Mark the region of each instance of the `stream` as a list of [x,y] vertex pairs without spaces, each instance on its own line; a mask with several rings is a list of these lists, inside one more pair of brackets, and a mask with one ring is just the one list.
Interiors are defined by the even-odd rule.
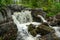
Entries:
[[[18,35],[16,39],[17,40],[39,40],[39,38],[37,37],[41,36],[37,34],[36,37],[33,37],[28,31],[28,25],[32,24],[35,25],[36,25],[36,27],[42,23],[34,22],[33,23],[33,19],[31,15],[31,11],[26,10],[24,11],[18,12],[14,12],[14,14],[12,16],[14,22],[17,26],[18,30],[18,34],[17,32]],[[55,31],[57,33],[54,33],[58,36],[56,37],[60,37],[60,27],[52,27]],[[42,21],[43,19],[43,22],[48,22],[40,15],[37,16],[41,18]],[[50,27],[51,27],[51,26],[50,25]]]

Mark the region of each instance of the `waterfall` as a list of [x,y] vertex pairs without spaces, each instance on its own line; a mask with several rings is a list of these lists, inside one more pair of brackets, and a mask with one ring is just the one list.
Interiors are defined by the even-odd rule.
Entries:
[[[48,24],[50,28],[51,26],[55,31],[56,36],[59,37],[60,37],[60,27],[55,26],[57,27],[53,27]],[[37,16],[39,17],[43,20],[42,21],[47,23],[47,21],[40,15]]]
[[32,22],[33,20],[32,19],[31,12],[29,11],[23,11],[21,12],[15,12],[14,15],[12,15],[13,20],[15,24],[16,24],[18,29],[18,34],[17,32],[18,35],[16,40],[36,40],[37,38],[38,37],[34,37],[29,33],[28,32],[28,26],[26,26],[32,24],[38,26],[36,25],[40,25],[41,24],[36,22]]
[[49,25],[49,27],[53,27],[51,26],[50,26],[48,22],[43,18],[44,17],[40,15],[36,15],[41,18],[41,20]]
[[19,22],[20,24],[30,22],[34,21],[32,19],[31,12],[29,11],[23,11],[21,12],[15,12],[14,14]]
[[[31,15],[31,11],[22,11],[20,12],[14,12],[14,14],[12,16],[14,23],[17,25],[18,31],[17,35],[18,33],[17,38],[16,40],[39,40],[40,35],[38,34],[37,33],[36,37],[34,37],[29,33],[28,32],[28,26],[26,25],[34,24],[32,25],[36,25],[36,27],[42,23],[33,22],[32,16]],[[60,27],[52,27],[55,31],[55,34],[58,36],[56,37],[60,37],[60,28],[59,30]],[[41,18],[43,22],[45,22],[51,27],[43,17],[40,15],[36,15]]]
[[42,21],[47,23],[47,21],[40,15],[36,15],[42,19]]

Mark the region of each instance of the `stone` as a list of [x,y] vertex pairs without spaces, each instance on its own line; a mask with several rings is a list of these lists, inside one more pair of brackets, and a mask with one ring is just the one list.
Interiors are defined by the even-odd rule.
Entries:
[[38,27],[35,26],[31,24],[28,26],[28,30],[30,33],[30,34],[34,36],[34,37],[38,34],[42,36],[46,35],[50,33],[55,33],[55,30],[53,28],[49,27],[50,26],[46,23],[41,23],[43,24],[38,25]]
[[56,31],[54,29],[48,26],[48,24],[44,23],[43,23],[37,27],[37,33],[39,33],[43,36],[50,33],[54,33]]
[[26,7],[20,6],[15,4],[15,6],[13,3],[12,5],[8,5],[8,9],[9,8],[13,11],[19,11],[19,12],[25,8]]
[[15,40],[17,36],[17,27],[14,23],[14,22],[10,20],[11,21],[5,22],[4,23],[0,25],[0,36],[2,40]]
[[59,25],[60,27],[60,13],[55,16],[56,18],[57,25]]
[[45,19],[46,13],[41,9],[35,8],[37,9],[31,9],[31,14],[33,18],[34,21],[37,22],[41,22],[42,21],[41,18],[37,17],[38,15],[42,15]]
[[40,40],[59,40],[59,39],[54,33],[50,33],[46,35],[41,37]]
[[57,15],[50,17],[47,18],[47,22],[48,20],[49,25],[54,26],[60,26],[60,13],[57,14]]

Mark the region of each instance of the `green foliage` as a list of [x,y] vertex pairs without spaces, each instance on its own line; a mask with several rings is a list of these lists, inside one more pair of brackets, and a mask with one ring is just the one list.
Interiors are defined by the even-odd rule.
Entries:
[[[54,0],[18,0],[20,1],[16,0],[15,4],[22,4],[24,6],[32,8],[42,8],[45,12],[46,10],[47,16],[51,16],[55,15],[59,12],[60,12],[60,3],[59,3]],[[12,0],[0,0],[0,5],[5,5],[14,4],[14,1]],[[54,15],[52,15],[52,14],[53,14]]]
[[5,6],[6,5],[13,4],[13,0],[0,0],[0,6],[4,5]]
[[47,16],[53,16],[59,13],[60,11],[60,3],[55,3],[57,2],[53,3],[49,9],[48,8],[47,14],[48,12]]
[[57,2],[52,0],[32,0],[34,1],[30,0],[23,0],[22,3],[23,4],[28,7],[35,8],[42,8],[45,12],[46,10],[47,16],[53,16],[57,14],[59,11],[60,13],[60,3]]

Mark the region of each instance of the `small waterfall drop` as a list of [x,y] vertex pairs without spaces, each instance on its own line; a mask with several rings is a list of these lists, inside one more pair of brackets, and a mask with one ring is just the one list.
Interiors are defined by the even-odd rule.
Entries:
[[[35,37],[34,37],[29,33],[28,32],[28,26],[26,25],[34,24],[32,25],[36,25],[36,27],[42,23],[33,22],[32,15],[31,17],[31,12],[29,11],[23,11],[21,12],[14,12],[14,14],[12,16],[14,22],[17,26],[18,30],[18,34],[17,32],[18,35],[16,40],[39,40],[40,35],[36,34],[38,35]],[[60,33],[58,29],[60,28],[56,27],[52,27],[53,29],[57,32],[55,34],[59,37],[60,37]],[[40,15],[37,16],[39,17],[43,20],[42,21],[47,23],[47,21]],[[50,28],[51,26],[49,24]]]
[[42,19],[42,21],[47,23],[47,21],[40,15],[36,15]]
[[[55,31],[56,36],[59,37],[60,37],[60,27],[55,26],[57,27],[53,27],[48,24],[50,28],[51,26]],[[39,17],[43,20],[42,21],[47,23],[47,21],[40,15],[37,16]]]
[[43,18],[44,17],[40,15],[36,15],[41,18],[41,20],[49,25],[49,27],[53,27],[51,26],[50,26],[48,22]]
[[21,12],[15,12],[14,14],[16,17],[20,24],[30,22],[34,21],[32,20],[31,11],[23,11]]
[[37,38],[32,36],[29,32],[28,34],[28,26],[25,25],[28,25],[33,24],[37,26],[38,25],[39,25],[41,24],[36,22],[32,22],[33,20],[32,19],[31,12],[29,11],[24,11],[20,12],[15,12],[13,16],[12,14],[12,17],[14,21],[14,22],[17,26],[18,30],[18,35],[16,40],[36,40]]

